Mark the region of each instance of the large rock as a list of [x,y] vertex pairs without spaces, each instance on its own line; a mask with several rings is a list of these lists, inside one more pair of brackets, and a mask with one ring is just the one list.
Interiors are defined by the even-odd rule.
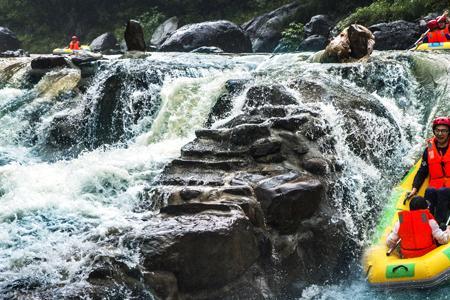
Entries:
[[160,51],[174,51],[187,52],[205,46],[214,46],[220,48],[226,52],[235,53],[251,52],[251,42],[243,30],[238,26],[231,22],[222,20],[220,21],[208,22],[185,25],[173,33],[160,47]]
[[60,56],[46,55],[48,56],[41,56],[34,58],[31,62],[31,68],[34,69],[50,69],[60,67],[67,67],[68,65],[67,61],[64,57]]
[[252,43],[253,52],[272,52],[279,42],[282,36],[281,33],[290,23],[296,21],[302,10],[302,6],[299,2],[295,2],[283,6],[269,13],[259,16],[244,24],[242,26],[249,36]]
[[322,37],[328,38],[330,34],[330,32],[332,28],[335,24],[325,15],[317,15],[312,17],[310,21],[306,24],[305,25],[304,29],[305,37],[307,37],[315,35],[324,36]]
[[0,27],[0,52],[2,52],[10,50],[18,50],[20,47],[20,43],[16,36],[12,31],[5,27]]
[[301,42],[297,49],[299,51],[317,51],[325,49],[325,48],[328,43],[328,39],[323,36],[319,35],[313,35],[306,38],[306,39]]
[[141,25],[138,21],[134,20],[129,20],[127,23],[126,29],[124,35],[126,43],[127,49],[129,51],[145,51],[146,47],[144,37],[143,29]]
[[187,292],[192,292],[204,289],[214,289],[222,287],[240,277],[259,257],[258,245],[250,222],[241,211],[235,209],[227,211],[208,211],[193,215],[189,214],[170,217],[163,217],[159,220],[153,220],[153,224],[146,227],[143,231],[147,233],[144,237],[131,235],[125,238],[125,243],[138,244],[143,258],[143,264],[147,271],[163,271],[175,274],[180,291]]
[[178,29],[178,23],[179,21],[177,17],[171,17],[158,26],[151,37],[150,44],[158,47],[159,46],[174,32]]
[[294,233],[302,220],[309,218],[316,212],[320,204],[326,196],[325,193],[325,188],[319,180],[311,178],[300,178],[280,184],[279,176],[274,178],[270,178],[260,183],[255,190],[256,196],[266,214],[268,224],[283,233]]
[[405,50],[411,48],[416,41],[420,38],[421,34],[421,30],[419,25],[415,23],[407,22],[402,20],[398,20],[390,23],[382,23],[370,26],[369,28],[374,34],[376,43],[375,46],[375,50]]
[[246,98],[243,109],[248,109],[254,107],[259,107],[267,105],[290,105],[298,103],[296,99],[284,86],[280,85],[274,85],[270,86],[263,85],[259,86],[255,86],[249,89],[247,93]]
[[100,52],[108,50],[115,49],[117,45],[117,40],[114,34],[112,33],[104,33],[96,38],[91,42],[90,47],[92,51]]

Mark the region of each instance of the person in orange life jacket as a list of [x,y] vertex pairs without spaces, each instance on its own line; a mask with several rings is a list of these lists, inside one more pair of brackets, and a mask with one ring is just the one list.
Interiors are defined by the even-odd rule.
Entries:
[[433,238],[440,244],[448,244],[450,237],[450,225],[445,231],[441,230],[433,217],[428,210],[428,203],[423,197],[415,196],[411,201],[409,205],[410,211],[403,211],[399,212],[399,219],[394,226],[393,230],[388,236],[385,243],[391,248],[395,246],[399,239],[401,239],[400,246],[400,252],[403,258],[411,258],[421,256],[436,248],[436,244]]
[[77,36],[72,36],[71,43],[70,41],[69,47],[70,49],[75,50],[80,50],[80,43]]
[[425,198],[431,202],[430,211],[435,217],[438,223],[442,226],[446,222],[448,215],[448,208],[450,200],[450,151],[448,151],[449,141],[450,119],[446,117],[439,117],[434,120],[432,125],[434,137],[427,141],[427,146],[422,156],[422,162],[420,167],[414,178],[413,187],[408,197],[414,197],[429,174],[430,178],[428,187],[425,192]]
[[439,17],[434,20],[428,21],[427,26],[429,30],[428,32],[423,39],[421,42],[426,43],[445,42],[450,40],[450,33],[448,27],[448,11],[445,11],[443,15]]

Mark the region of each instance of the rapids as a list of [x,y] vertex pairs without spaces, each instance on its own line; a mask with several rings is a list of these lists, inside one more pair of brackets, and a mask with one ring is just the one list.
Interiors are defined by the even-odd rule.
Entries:
[[[346,113],[325,99],[318,103],[297,96],[300,105],[319,114],[324,126],[331,126],[336,150],[335,155],[342,169],[342,177],[333,184],[332,195],[335,217],[345,221],[349,237],[356,242],[352,275],[335,284],[312,285],[301,291],[298,299],[416,299],[441,297],[450,290],[445,287],[410,293],[373,291],[364,283],[359,262],[362,250],[370,241],[372,231],[392,187],[420,155],[433,116],[450,114],[449,83],[450,57],[443,54],[427,54],[408,52],[378,52],[366,63],[340,64],[322,64],[308,63],[306,54],[256,55],[215,55],[155,53],[144,59],[111,59],[97,63],[94,77],[77,88],[81,75],[73,70],[53,71],[35,83],[30,82],[27,76],[30,61],[17,59],[3,59],[0,64],[0,295],[11,298],[32,294],[38,299],[41,291],[52,291],[59,297],[76,294],[86,286],[92,257],[104,253],[120,254],[128,265],[138,264],[138,253],[110,239],[110,233],[139,230],[146,219],[157,213],[158,205],[144,197],[165,164],[180,155],[180,148],[194,138],[194,131],[204,126],[211,109],[223,91],[228,79],[248,79],[246,90],[233,99],[232,115],[223,120],[217,120],[211,127],[216,127],[238,114],[243,104],[242,94],[253,84],[280,84],[288,88],[294,79],[302,78],[321,82],[337,93],[350,89],[355,95],[366,94],[382,104],[383,112],[395,125],[385,123],[386,119],[364,110],[354,110],[363,124],[346,122]],[[73,125],[68,132],[70,140],[59,138],[55,121],[73,119]],[[348,142],[356,138],[365,139],[364,150],[372,155],[357,155]],[[79,124],[81,112],[89,116]]]

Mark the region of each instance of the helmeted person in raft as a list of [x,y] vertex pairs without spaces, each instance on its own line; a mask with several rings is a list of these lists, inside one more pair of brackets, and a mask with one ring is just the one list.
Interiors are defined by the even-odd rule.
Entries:
[[433,121],[432,126],[434,137],[427,141],[427,146],[422,157],[422,162],[413,182],[413,187],[408,197],[416,195],[421,186],[429,174],[429,185],[425,192],[425,198],[431,202],[430,211],[433,215],[441,228],[445,230],[445,224],[449,213],[450,193],[450,159],[449,142],[450,120],[448,117],[438,117]]
[[80,43],[78,37],[74,35],[73,37],[72,35],[71,43],[70,41],[69,48],[72,50],[80,50]]
[[424,43],[438,43],[450,41],[449,23],[448,12],[449,11],[445,11],[443,15],[435,19],[431,20],[427,23],[428,31],[422,35],[423,38],[421,42]]
[[403,258],[411,258],[421,256],[436,248],[435,240],[440,244],[447,244],[450,238],[450,226],[444,231],[440,229],[436,221],[429,211],[428,208],[428,202],[422,197],[416,196],[410,201],[409,205],[410,211],[403,211],[399,212],[399,221],[394,225],[394,229],[387,237],[386,243],[390,248],[394,248],[399,240],[400,238],[400,253]]

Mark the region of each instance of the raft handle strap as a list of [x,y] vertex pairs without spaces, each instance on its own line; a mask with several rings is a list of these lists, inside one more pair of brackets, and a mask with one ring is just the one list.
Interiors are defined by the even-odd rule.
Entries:
[[408,271],[408,267],[407,267],[404,265],[399,265],[395,267],[392,269],[392,272],[395,273],[398,269],[403,268],[404,268],[407,273]]

